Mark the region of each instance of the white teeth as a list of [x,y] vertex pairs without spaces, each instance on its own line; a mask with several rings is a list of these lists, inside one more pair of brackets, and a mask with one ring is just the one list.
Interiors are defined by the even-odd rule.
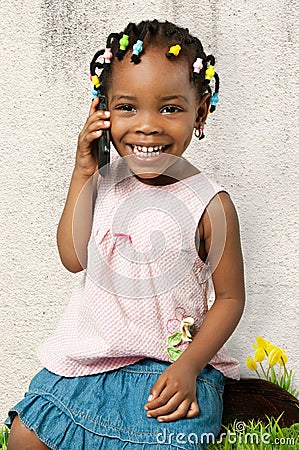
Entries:
[[137,156],[152,157],[160,155],[165,146],[160,145],[162,146],[149,147],[132,145],[133,151]]

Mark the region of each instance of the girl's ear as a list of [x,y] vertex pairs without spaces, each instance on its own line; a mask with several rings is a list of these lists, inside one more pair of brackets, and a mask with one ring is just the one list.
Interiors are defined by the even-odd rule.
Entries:
[[206,121],[210,106],[210,98],[211,94],[209,93],[205,93],[201,98],[197,108],[197,114],[195,122],[195,127],[196,129],[203,128]]

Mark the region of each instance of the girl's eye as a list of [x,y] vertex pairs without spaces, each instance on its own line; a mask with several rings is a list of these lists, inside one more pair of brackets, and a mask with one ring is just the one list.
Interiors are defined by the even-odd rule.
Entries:
[[182,108],[179,107],[174,105],[167,105],[169,106],[165,106],[161,111],[162,113],[167,114],[172,114],[177,112],[181,112],[183,111]]
[[120,105],[115,108],[118,110],[129,112],[133,112],[135,109],[136,108],[132,105],[128,104],[123,104],[125,105]]

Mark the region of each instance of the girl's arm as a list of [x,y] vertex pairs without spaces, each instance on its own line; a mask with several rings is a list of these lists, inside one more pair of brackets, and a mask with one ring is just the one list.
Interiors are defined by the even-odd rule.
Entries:
[[67,197],[64,209],[57,230],[57,243],[60,256],[63,265],[71,272],[76,273],[86,268],[87,256],[87,246],[90,235],[92,222],[92,200],[94,188],[91,178],[83,174],[75,167],[73,172]]
[[206,251],[209,259],[215,291],[215,302],[207,314],[198,332],[188,347],[174,363],[166,369],[156,382],[151,391],[152,398],[144,407],[149,410],[147,414],[167,422],[184,417],[189,418],[193,417],[199,413],[199,409],[196,398],[196,377],[228,339],[236,327],[241,317],[244,307],[245,297],[243,263],[240,239],[238,217],[232,201],[227,193],[221,192],[212,199],[205,212],[201,221],[201,239],[204,239]]
[[92,103],[88,118],[79,136],[75,164],[65,205],[58,227],[57,234],[57,241],[60,257],[63,264],[68,270],[75,273],[80,271],[86,267],[87,257],[87,246],[91,231],[93,210],[93,198],[96,187],[98,173],[97,172],[97,155],[95,149],[95,139],[99,138],[102,134],[102,129],[106,129],[110,127],[110,122],[109,120],[110,112],[106,111],[97,110],[99,100],[97,97]]
[[228,339],[235,329],[242,315],[245,301],[244,272],[237,213],[229,195],[222,191],[211,201],[203,216],[202,225],[202,235],[200,239],[204,239],[205,247],[210,263],[215,293],[215,300],[211,308],[208,312],[198,332],[189,346],[182,355],[181,364],[185,363],[198,375],[201,371]]

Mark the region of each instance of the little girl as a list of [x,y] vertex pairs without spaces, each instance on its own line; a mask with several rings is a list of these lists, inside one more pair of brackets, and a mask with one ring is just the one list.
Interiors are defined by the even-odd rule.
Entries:
[[[44,367],[33,379],[24,399],[9,411],[7,423],[11,429],[8,450],[38,449],[81,450],[102,450],[204,449],[220,431],[222,415],[222,395],[226,377],[239,379],[239,366],[223,346],[238,324],[244,307],[244,282],[238,218],[229,194],[182,157],[194,133],[201,140],[208,113],[214,111],[218,100],[219,79],[214,67],[214,56],[204,54],[201,42],[184,29],[168,22],[162,23],[155,20],[129,25],[122,33],[109,35],[106,49],[97,53],[90,66],[95,96],[88,118],[79,136],[75,165],[64,210],[58,227],[57,240],[62,264],[73,273],[84,271],[55,332],[39,349],[39,358]],[[115,151],[106,176],[98,172],[96,142],[108,129]],[[107,95],[108,111],[98,110],[100,95]],[[208,309],[208,297],[213,290],[216,297]]]

